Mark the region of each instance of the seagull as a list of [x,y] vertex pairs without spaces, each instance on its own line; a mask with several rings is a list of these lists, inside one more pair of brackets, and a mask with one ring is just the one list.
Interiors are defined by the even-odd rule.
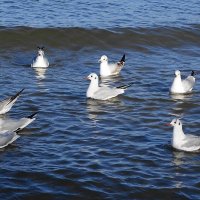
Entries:
[[20,137],[17,133],[18,132],[12,132],[5,130],[4,131],[0,131],[0,148],[3,148],[12,143],[17,139]]
[[108,57],[105,55],[101,56],[100,60],[99,58],[100,66],[100,76],[105,77],[113,75],[115,75],[119,74],[125,63],[125,54],[124,54],[120,61],[116,63],[108,63]]
[[20,95],[23,91],[25,89],[23,89],[16,94],[15,95],[8,98],[4,100],[0,101],[0,114],[4,114],[8,112],[12,107]]
[[48,59],[45,57],[44,51],[44,47],[38,47],[38,54],[34,59],[32,65],[31,63],[31,67],[36,68],[47,68],[49,65]]
[[195,84],[195,78],[194,76],[196,75],[194,71],[191,72],[191,76],[190,74],[186,79],[182,80],[181,79],[181,74],[179,70],[176,70],[175,73],[175,77],[172,84],[170,89],[170,93],[175,94],[186,94],[191,92]]
[[114,97],[118,96],[119,94],[123,94],[126,89],[134,83],[130,83],[129,85],[125,85],[117,87],[111,88],[107,86],[99,86],[99,79],[97,75],[98,74],[92,73],[86,78],[91,81],[86,94],[87,98],[90,98],[98,100],[107,100]]
[[18,132],[20,131],[31,123],[35,120],[35,116],[37,113],[37,112],[27,117],[24,117],[18,120],[10,119],[1,119],[0,117],[0,131],[5,131],[5,130],[13,132],[17,131]]
[[187,151],[189,152],[196,151],[200,149],[200,137],[188,134],[184,134],[183,130],[182,129],[182,123],[180,119],[175,118],[175,119],[172,120],[171,123],[165,125],[172,126],[173,126],[173,130],[172,145],[175,148],[179,150]]

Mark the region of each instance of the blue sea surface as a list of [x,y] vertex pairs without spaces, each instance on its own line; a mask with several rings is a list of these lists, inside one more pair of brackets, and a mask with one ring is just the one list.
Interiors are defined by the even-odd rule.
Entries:
[[186,26],[192,24],[198,24],[200,15],[200,5],[198,0],[184,1],[186,0],[159,0],[145,0],[135,1],[137,0],[130,1],[126,0],[122,1],[114,0],[91,1],[85,0],[81,1],[77,0],[70,1],[60,0],[50,1],[52,0],[36,0],[38,1],[28,0],[15,1],[9,0],[11,1],[1,1],[0,12],[1,26],[11,27],[16,26],[41,27],[73,27],[96,28],[130,27],[141,27],[164,26],[176,26],[174,27]]

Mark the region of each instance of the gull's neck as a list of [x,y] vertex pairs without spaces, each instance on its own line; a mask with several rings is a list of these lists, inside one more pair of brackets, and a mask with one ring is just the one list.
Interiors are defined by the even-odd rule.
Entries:
[[44,55],[40,55],[40,57],[38,54],[37,59],[38,60],[43,60],[44,59]]
[[173,146],[177,147],[181,145],[182,143],[182,141],[185,137],[185,135],[182,129],[182,125],[178,126],[174,126],[173,131],[173,135],[172,142]]
[[181,75],[177,75],[174,79],[174,80],[171,87],[171,92],[176,93],[183,93],[184,91],[181,78]]
[[108,61],[104,61],[100,63],[100,74],[101,76],[105,76],[110,75],[110,71],[108,65]]
[[98,90],[99,86],[98,83],[98,79],[94,80],[91,80],[90,84],[87,91],[87,97],[92,98],[94,93]]

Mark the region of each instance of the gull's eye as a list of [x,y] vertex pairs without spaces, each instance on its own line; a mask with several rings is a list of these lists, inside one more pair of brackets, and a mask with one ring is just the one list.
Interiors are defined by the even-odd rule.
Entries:
[[96,80],[96,77],[95,78]]
[[180,123],[179,121],[179,125],[182,125]]
[[176,124],[176,121],[173,123]]
[[93,77],[92,74],[91,77]]

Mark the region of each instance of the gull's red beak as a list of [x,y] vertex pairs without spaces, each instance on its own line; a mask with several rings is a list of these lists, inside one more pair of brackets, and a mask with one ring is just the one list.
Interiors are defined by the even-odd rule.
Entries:
[[85,77],[85,80],[91,80],[87,77]]
[[164,125],[166,126],[173,126],[169,123],[168,123],[166,124]]

